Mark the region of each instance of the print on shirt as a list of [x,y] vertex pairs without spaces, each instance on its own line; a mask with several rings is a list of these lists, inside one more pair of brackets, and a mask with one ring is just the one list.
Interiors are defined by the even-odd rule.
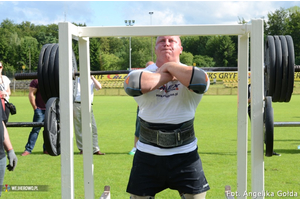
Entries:
[[163,91],[163,94],[161,94],[157,93],[156,96],[159,97],[165,97],[167,98],[173,96],[177,96],[178,94],[178,92],[172,92],[175,91],[179,90],[179,87],[180,83],[173,83],[169,85],[167,85],[165,84],[159,88],[157,89],[162,93]]

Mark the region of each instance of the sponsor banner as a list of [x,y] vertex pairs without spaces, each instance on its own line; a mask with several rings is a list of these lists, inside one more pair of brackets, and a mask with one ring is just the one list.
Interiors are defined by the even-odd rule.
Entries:
[[123,82],[126,78],[128,74],[109,74],[107,75],[95,75],[94,77],[99,81],[114,81],[123,80]]
[[[207,72],[208,76],[212,82],[215,78],[216,81],[229,80],[238,80],[238,72]],[[110,74],[106,75],[95,75],[95,78],[100,81],[110,81],[125,80],[127,76],[127,74]],[[295,81],[300,81],[300,72],[296,72],[295,71],[294,76]],[[250,71],[248,74],[248,78],[250,79],[250,73],[251,75]]]
[[218,81],[219,80],[238,80],[238,73],[236,72],[207,72],[208,75],[211,81],[214,80]]
[[300,81],[300,72],[296,72],[294,73],[295,77],[294,75],[294,81]]

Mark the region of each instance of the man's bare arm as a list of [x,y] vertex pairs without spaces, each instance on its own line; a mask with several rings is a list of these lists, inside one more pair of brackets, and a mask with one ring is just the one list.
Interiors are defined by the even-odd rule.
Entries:
[[28,94],[29,100],[34,110],[37,108],[35,101],[35,95],[37,91],[37,88],[31,87],[29,87],[29,96]]

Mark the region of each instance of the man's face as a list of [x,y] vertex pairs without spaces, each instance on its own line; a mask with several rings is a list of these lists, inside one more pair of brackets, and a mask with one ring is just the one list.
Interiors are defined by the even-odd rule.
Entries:
[[181,41],[179,37],[180,36],[159,36],[156,41],[155,52],[157,56],[158,59],[163,60],[166,62],[172,61],[175,62],[179,61],[179,57],[182,52],[183,47],[181,45]]

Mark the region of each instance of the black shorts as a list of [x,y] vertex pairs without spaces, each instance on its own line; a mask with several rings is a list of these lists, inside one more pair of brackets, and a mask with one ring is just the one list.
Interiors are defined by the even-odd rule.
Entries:
[[202,193],[210,189],[204,174],[200,157],[199,157],[197,149],[189,153],[179,154],[168,156],[158,156],[142,152],[137,150],[134,157],[133,164],[127,188],[128,193],[140,196],[155,196],[155,194],[160,192],[168,188],[176,190],[180,193],[191,194],[197,194]]

